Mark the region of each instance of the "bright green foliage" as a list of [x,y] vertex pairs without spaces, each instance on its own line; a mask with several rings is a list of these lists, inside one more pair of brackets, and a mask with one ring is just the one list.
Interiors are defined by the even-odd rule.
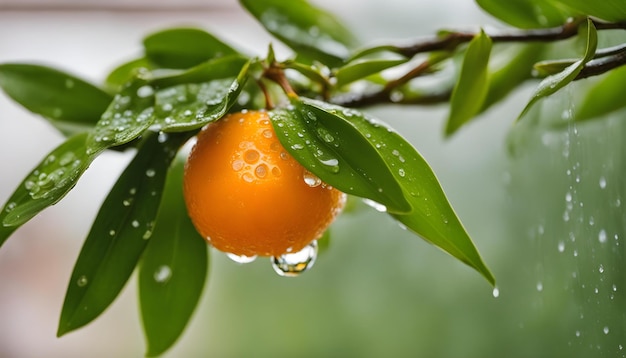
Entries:
[[208,249],[204,240],[196,231],[187,214],[183,197],[183,176],[184,160],[179,160],[169,169],[158,214],[152,234],[139,266],[139,300],[144,330],[147,340],[147,356],[160,355],[170,347],[182,333],[196,307],[205,284],[208,268]]
[[0,87],[5,91],[7,95],[30,111],[43,116],[62,132],[69,135],[85,130],[94,124],[111,101],[111,96],[93,85],[85,81],[67,73],[39,65],[27,64],[0,64]]
[[487,69],[492,46],[492,40],[481,31],[470,43],[466,52],[459,78],[452,93],[450,104],[450,112],[445,131],[446,135],[451,135],[480,111],[488,91]]
[[[446,31],[415,45],[381,44],[356,50],[355,36],[335,16],[302,0],[240,0],[241,4],[274,36],[295,51],[292,58],[279,62],[270,47],[266,59],[250,58],[206,31],[194,28],[173,28],[154,33],[143,39],[144,54],[115,68],[105,79],[104,90],[57,69],[31,64],[0,64],[0,87],[9,97],[61,130],[69,138],[46,156],[22,181],[0,212],[0,244],[32,217],[64,197],[98,155],[107,150],[137,149],[137,153],[106,198],[85,241],[69,282],[58,330],[59,336],[81,327],[98,317],[115,299],[138,265],[140,305],[148,355],[159,355],[172,346],[184,330],[197,305],[208,275],[208,255],[205,242],[192,228],[182,198],[182,163],[169,166],[182,146],[204,126],[241,109],[267,109],[281,143],[304,167],[331,185],[355,197],[367,199],[417,235],[476,270],[493,286],[495,280],[450,204],[430,165],[408,141],[383,123],[354,108],[382,104],[415,104],[451,102],[445,134],[451,135],[534,77],[544,77],[520,117],[537,102],[580,78],[610,72],[592,86],[575,114],[578,120],[594,119],[623,108],[626,46],[598,49],[597,31],[625,27],[623,23],[601,24],[589,14],[606,21],[626,20],[624,0],[596,2],[573,0],[476,0],[485,11],[519,29],[504,36],[497,32],[473,33]],[[551,42],[575,36],[578,30],[587,46],[580,59],[559,58]],[[328,234],[319,242],[321,248],[328,249]],[[572,40],[562,46],[577,46]]]

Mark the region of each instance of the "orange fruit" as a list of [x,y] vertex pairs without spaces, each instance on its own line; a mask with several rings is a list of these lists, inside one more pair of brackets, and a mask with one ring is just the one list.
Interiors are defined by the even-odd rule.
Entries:
[[189,215],[197,231],[218,250],[240,256],[279,256],[286,253],[297,252],[321,236],[343,207],[346,195],[323,183],[310,173],[285,150],[277,138],[267,112],[263,111],[248,111],[229,115],[205,127],[200,133],[187,161],[184,176],[184,195]]

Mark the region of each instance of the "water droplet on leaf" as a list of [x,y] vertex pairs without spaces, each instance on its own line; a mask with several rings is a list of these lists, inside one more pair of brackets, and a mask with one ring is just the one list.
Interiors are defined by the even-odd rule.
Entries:
[[160,265],[154,274],[154,279],[157,283],[161,283],[163,284],[167,282],[171,277],[172,275],[172,271],[170,267],[166,265]]

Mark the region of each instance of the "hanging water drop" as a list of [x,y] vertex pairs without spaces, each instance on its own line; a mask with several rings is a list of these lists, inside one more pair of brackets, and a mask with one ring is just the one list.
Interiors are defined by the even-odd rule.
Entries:
[[494,298],[498,298],[500,293],[498,288],[496,287],[495,286],[492,292],[492,294]]
[[258,256],[254,255],[252,256],[238,255],[231,253],[226,253],[227,257],[233,261],[240,264],[245,264],[250,263],[256,260]]
[[316,187],[322,184],[322,180],[313,174],[307,171],[305,171],[303,175],[304,183],[310,187]]
[[281,276],[288,277],[295,277],[299,275],[312,267],[316,259],[318,250],[318,243],[314,240],[300,251],[293,253],[287,253],[277,257],[273,257],[271,260],[275,272]]

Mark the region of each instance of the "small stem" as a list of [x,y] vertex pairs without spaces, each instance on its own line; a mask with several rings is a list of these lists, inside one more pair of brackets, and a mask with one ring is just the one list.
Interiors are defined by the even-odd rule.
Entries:
[[272,109],[275,107],[272,100],[268,89],[264,82],[260,79],[256,81],[258,82],[257,83],[263,93],[265,100],[267,109]]
[[599,58],[587,62],[585,66],[574,80],[578,80],[586,78],[603,74],[613,69],[626,65],[626,51],[622,51],[613,55]]

